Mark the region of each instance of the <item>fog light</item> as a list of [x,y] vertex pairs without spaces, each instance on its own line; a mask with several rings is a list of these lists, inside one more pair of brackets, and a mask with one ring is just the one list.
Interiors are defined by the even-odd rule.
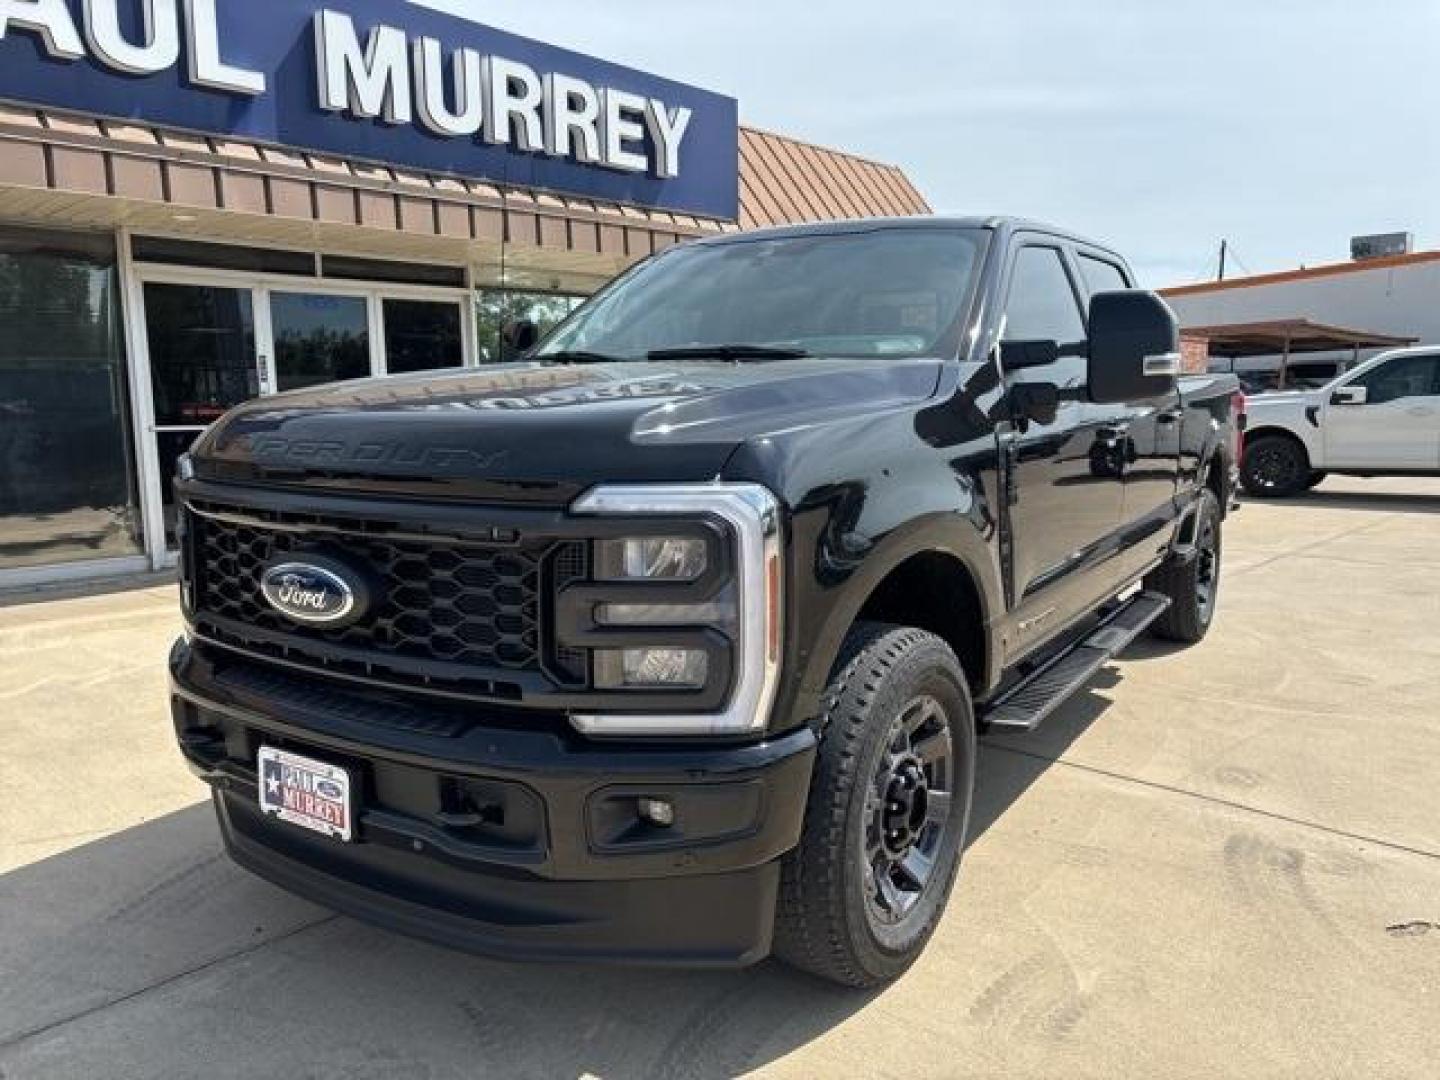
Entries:
[[660,827],[669,827],[674,824],[675,816],[673,803],[666,799],[651,797],[641,797],[638,801],[639,815],[650,823]]
[[596,685],[606,689],[698,689],[704,687],[708,676],[708,654],[700,650],[664,647],[598,651],[595,657]]

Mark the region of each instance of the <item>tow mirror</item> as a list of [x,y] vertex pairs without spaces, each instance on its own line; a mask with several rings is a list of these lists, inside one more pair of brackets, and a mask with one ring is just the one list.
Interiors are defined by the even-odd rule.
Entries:
[[1341,386],[1332,394],[1331,404],[1335,406],[1357,406],[1366,404],[1368,399],[1368,388],[1362,385],[1353,385]]
[[527,318],[506,323],[502,331],[502,336],[508,352],[512,356],[525,353],[538,342],[540,335],[538,326]]
[[1182,368],[1177,320],[1169,307],[1157,294],[1140,289],[1097,293],[1090,304],[1088,378],[1090,400],[1099,403],[1120,403],[1157,397],[1173,392]]
[[1000,357],[1002,368],[1006,373],[1018,370],[1044,366],[1055,363],[1059,358],[1059,347],[1057,342],[1052,340],[1010,340],[1000,342]]

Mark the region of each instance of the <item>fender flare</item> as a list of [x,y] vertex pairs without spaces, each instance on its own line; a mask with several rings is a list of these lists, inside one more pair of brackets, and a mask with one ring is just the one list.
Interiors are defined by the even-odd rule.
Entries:
[[992,625],[1004,607],[999,570],[988,544],[967,521],[957,521],[953,512],[934,512],[915,519],[884,537],[867,553],[845,584],[842,598],[831,607],[815,638],[815,645],[809,657],[803,689],[809,695],[823,692],[846,636],[866,604],[892,572],[916,555],[937,554],[953,558],[969,576],[980,606],[980,623],[977,629],[982,635],[986,670],[972,673],[981,686],[989,686],[995,679],[994,667],[1000,652],[992,638]]

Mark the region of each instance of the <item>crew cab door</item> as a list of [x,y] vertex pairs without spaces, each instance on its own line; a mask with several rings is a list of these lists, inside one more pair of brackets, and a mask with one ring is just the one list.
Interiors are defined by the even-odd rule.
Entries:
[[1053,421],[1013,421],[1001,435],[1002,453],[1007,456],[1013,624],[1009,647],[1012,658],[1040,644],[1094,604],[1104,592],[1102,562],[1112,553],[1105,543],[1120,527],[1123,496],[1123,433],[1130,411],[1126,405],[1092,405],[1087,394],[1086,328],[1079,290],[1060,239],[1023,237],[1010,255],[1002,342],[1055,342],[1063,354],[1052,363],[1004,372],[1011,400],[1025,383],[1054,384],[1059,398]]
[[1397,355],[1361,371],[1353,378],[1332,388],[1330,400],[1322,404],[1323,418],[1321,432],[1324,443],[1324,466],[1337,469],[1426,470],[1440,469],[1440,353]]

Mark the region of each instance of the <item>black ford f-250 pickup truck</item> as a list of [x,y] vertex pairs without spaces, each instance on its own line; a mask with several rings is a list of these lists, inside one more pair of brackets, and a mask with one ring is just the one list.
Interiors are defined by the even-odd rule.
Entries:
[[216,422],[180,464],[182,599],[187,629],[171,655],[174,724],[186,759],[211,784],[227,848],[239,863],[302,895],[403,931],[501,956],[742,965],[771,953],[843,984],[866,985],[899,975],[926,944],[952,889],[969,818],[978,732],[1031,728],[1146,627],[1176,641],[1199,641],[1212,621],[1235,460],[1237,385],[1231,376],[1180,379],[1175,319],[1111,251],[1058,230],[1008,219],[919,219],[828,224],[728,236],[672,249],[626,272],[514,365],[338,385],[256,400]]

